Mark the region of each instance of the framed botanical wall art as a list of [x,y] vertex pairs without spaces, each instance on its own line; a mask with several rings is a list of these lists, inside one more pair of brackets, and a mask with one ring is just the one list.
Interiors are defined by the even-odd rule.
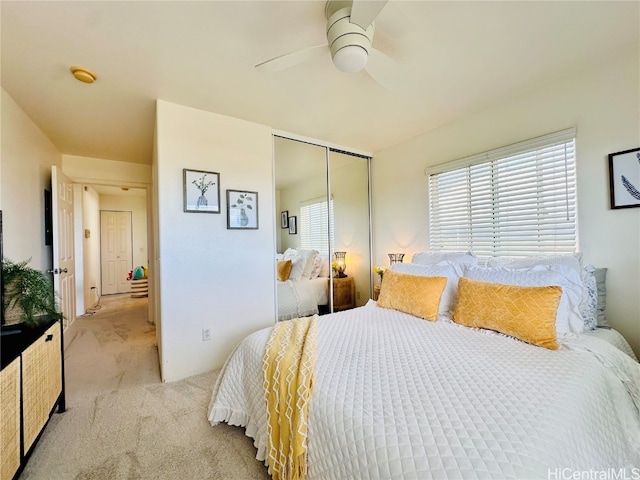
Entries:
[[226,190],[227,204],[227,229],[258,229],[258,193],[249,191]]
[[288,218],[289,232],[289,234],[297,234],[297,216],[292,216]]
[[608,155],[609,163],[610,191],[610,201],[612,209],[640,207],[640,148],[637,148],[610,154]]
[[184,212],[211,213],[220,213],[220,173],[197,170],[183,169],[184,210]]
[[287,229],[289,226],[288,215],[288,211],[282,211],[281,214],[281,228],[283,229]]

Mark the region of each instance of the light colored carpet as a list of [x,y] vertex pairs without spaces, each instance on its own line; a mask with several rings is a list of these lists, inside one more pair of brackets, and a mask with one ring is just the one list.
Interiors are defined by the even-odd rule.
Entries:
[[66,332],[65,369],[66,375],[67,411],[62,414],[54,413],[19,480],[53,479],[60,480],[225,479],[270,479],[264,464],[255,459],[256,452],[252,440],[244,435],[244,429],[223,424],[212,428],[207,420],[207,408],[218,371],[191,377],[178,382],[162,384],[160,380],[154,326],[146,321],[147,299],[133,299],[126,295],[101,297],[102,308],[93,316],[78,318]]

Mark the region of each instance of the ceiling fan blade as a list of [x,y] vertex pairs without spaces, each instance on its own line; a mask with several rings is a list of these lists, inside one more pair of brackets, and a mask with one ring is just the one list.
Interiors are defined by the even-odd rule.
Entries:
[[365,69],[372,78],[384,88],[392,92],[399,92],[403,87],[404,83],[403,72],[400,66],[388,56],[376,49],[372,49]]
[[254,67],[257,69],[266,72],[273,72],[283,70],[314,59],[323,55],[329,52],[329,48],[327,44],[309,47],[274,58],[259,64]]
[[350,22],[358,25],[364,29],[367,29],[373,22],[385,6],[388,0],[353,0],[351,12]]

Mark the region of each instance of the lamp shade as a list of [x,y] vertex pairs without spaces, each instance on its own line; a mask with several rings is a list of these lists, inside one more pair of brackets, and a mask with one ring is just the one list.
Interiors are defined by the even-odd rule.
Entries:
[[403,261],[404,253],[389,253],[388,255],[390,260],[390,264],[392,265],[396,263],[402,263]]

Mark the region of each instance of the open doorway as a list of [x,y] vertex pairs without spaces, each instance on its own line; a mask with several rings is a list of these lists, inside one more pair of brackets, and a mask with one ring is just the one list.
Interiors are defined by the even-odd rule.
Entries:
[[130,291],[130,281],[127,274],[137,267],[148,268],[149,250],[149,237],[148,190],[144,188],[90,184],[76,185],[77,198],[81,199],[77,202],[76,218],[80,220],[76,228],[77,269],[77,310],[80,315],[93,309],[99,302],[102,295],[122,294]]

